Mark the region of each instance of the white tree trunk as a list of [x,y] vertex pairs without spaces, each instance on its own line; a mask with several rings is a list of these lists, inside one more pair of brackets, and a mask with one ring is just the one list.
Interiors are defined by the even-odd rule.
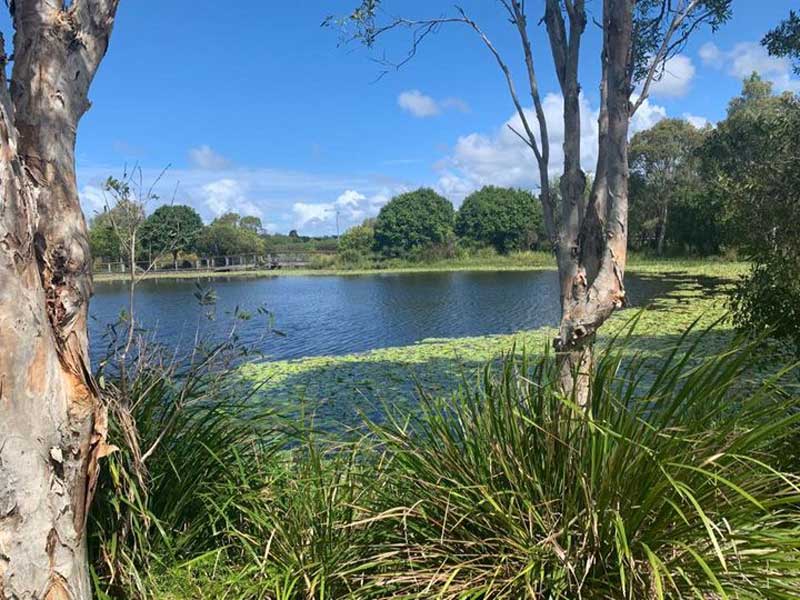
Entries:
[[87,230],[78,199],[74,161],[75,134],[80,117],[88,108],[88,88],[107,47],[118,0],[75,0],[66,7],[56,0],[18,0],[11,4],[15,27],[13,80],[10,91],[3,77],[0,89],[0,339],[0,577],[0,597],[10,599],[80,600],[91,597],[85,538],[86,519],[98,473],[98,459],[105,454],[106,416],[89,367],[87,326],[88,304],[92,288]]

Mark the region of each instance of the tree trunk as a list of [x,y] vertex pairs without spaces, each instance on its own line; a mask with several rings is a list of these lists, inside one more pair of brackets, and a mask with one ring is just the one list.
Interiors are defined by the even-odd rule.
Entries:
[[668,212],[668,203],[664,202],[661,209],[659,217],[657,244],[657,256],[663,256],[667,228]]
[[603,80],[601,86],[600,134],[597,172],[590,199],[580,226],[580,232],[574,252],[576,265],[573,272],[566,271],[559,265],[562,287],[562,307],[562,318],[556,347],[559,363],[561,388],[583,407],[590,404],[590,375],[593,364],[592,346],[598,329],[616,309],[622,307],[625,298],[624,279],[627,251],[628,175],[627,138],[630,115],[630,72],[633,0],[604,0]]
[[88,108],[87,90],[107,47],[118,0],[73,0],[66,9],[56,0],[17,0],[12,6],[15,30],[13,78],[10,92],[3,77],[0,89],[0,348],[0,496],[0,597],[8,599],[80,600],[91,597],[85,535],[87,513],[97,479],[99,458],[108,451],[105,443],[106,417],[89,366],[87,325],[88,303],[92,290],[88,236],[77,193],[74,162],[75,134],[80,117]]

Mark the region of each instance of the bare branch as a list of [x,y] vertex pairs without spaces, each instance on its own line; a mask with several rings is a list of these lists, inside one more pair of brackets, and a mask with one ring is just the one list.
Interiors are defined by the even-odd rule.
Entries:
[[675,34],[700,3],[700,0],[689,0],[685,7],[674,12],[674,15],[660,47],[647,70],[647,74],[642,89],[641,93],[632,107],[631,116],[633,116],[638,109],[649,96],[650,88],[660,67],[661,69],[672,52],[683,44],[692,32],[710,13],[706,13],[692,23],[689,29],[682,34],[676,41],[672,39]]
[[525,143],[530,148],[535,151],[534,147],[531,143],[528,138],[521,133],[510,124],[507,124],[507,127]]

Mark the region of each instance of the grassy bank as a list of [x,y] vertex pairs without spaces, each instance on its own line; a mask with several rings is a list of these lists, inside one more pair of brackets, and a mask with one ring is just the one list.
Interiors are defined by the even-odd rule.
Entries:
[[[144,277],[148,279],[201,279],[237,277],[252,278],[288,276],[337,276],[404,273],[476,271],[530,271],[556,268],[552,254],[541,252],[525,252],[506,255],[473,256],[422,263],[397,260],[389,261],[370,267],[321,265],[317,268],[267,270],[219,271],[167,271],[151,273]],[[629,262],[630,272],[657,273],[679,271],[698,275],[723,276],[736,275],[744,271],[746,264],[717,258],[657,259],[633,254]],[[127,274],[98,272],[94,276],[95,282],[127,281]]]

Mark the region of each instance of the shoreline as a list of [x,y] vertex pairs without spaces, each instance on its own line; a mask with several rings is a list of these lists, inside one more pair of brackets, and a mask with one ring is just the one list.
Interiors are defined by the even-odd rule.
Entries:
[[[553,260],[542,260],[542,256],[534,256],[529,264],[522,263],[518,261],[501,259],[491,262],[448,262],[381,268],[355,269],[300,269],[211,271],[160,271],[147,274],[142,279],[176,279],[197,280],[229,278],[312,277],[336,277],[459,272],[526,272],[555,270],[556,266]],[[640,274],[674,272],[680,272],[697,275],[736,277],[746,271],[748,263],[717,258],[669,258],[657,259],[632,256],[626,271]],[[97,283],[128,282],[127,273],[96,273],[93,280]]]

